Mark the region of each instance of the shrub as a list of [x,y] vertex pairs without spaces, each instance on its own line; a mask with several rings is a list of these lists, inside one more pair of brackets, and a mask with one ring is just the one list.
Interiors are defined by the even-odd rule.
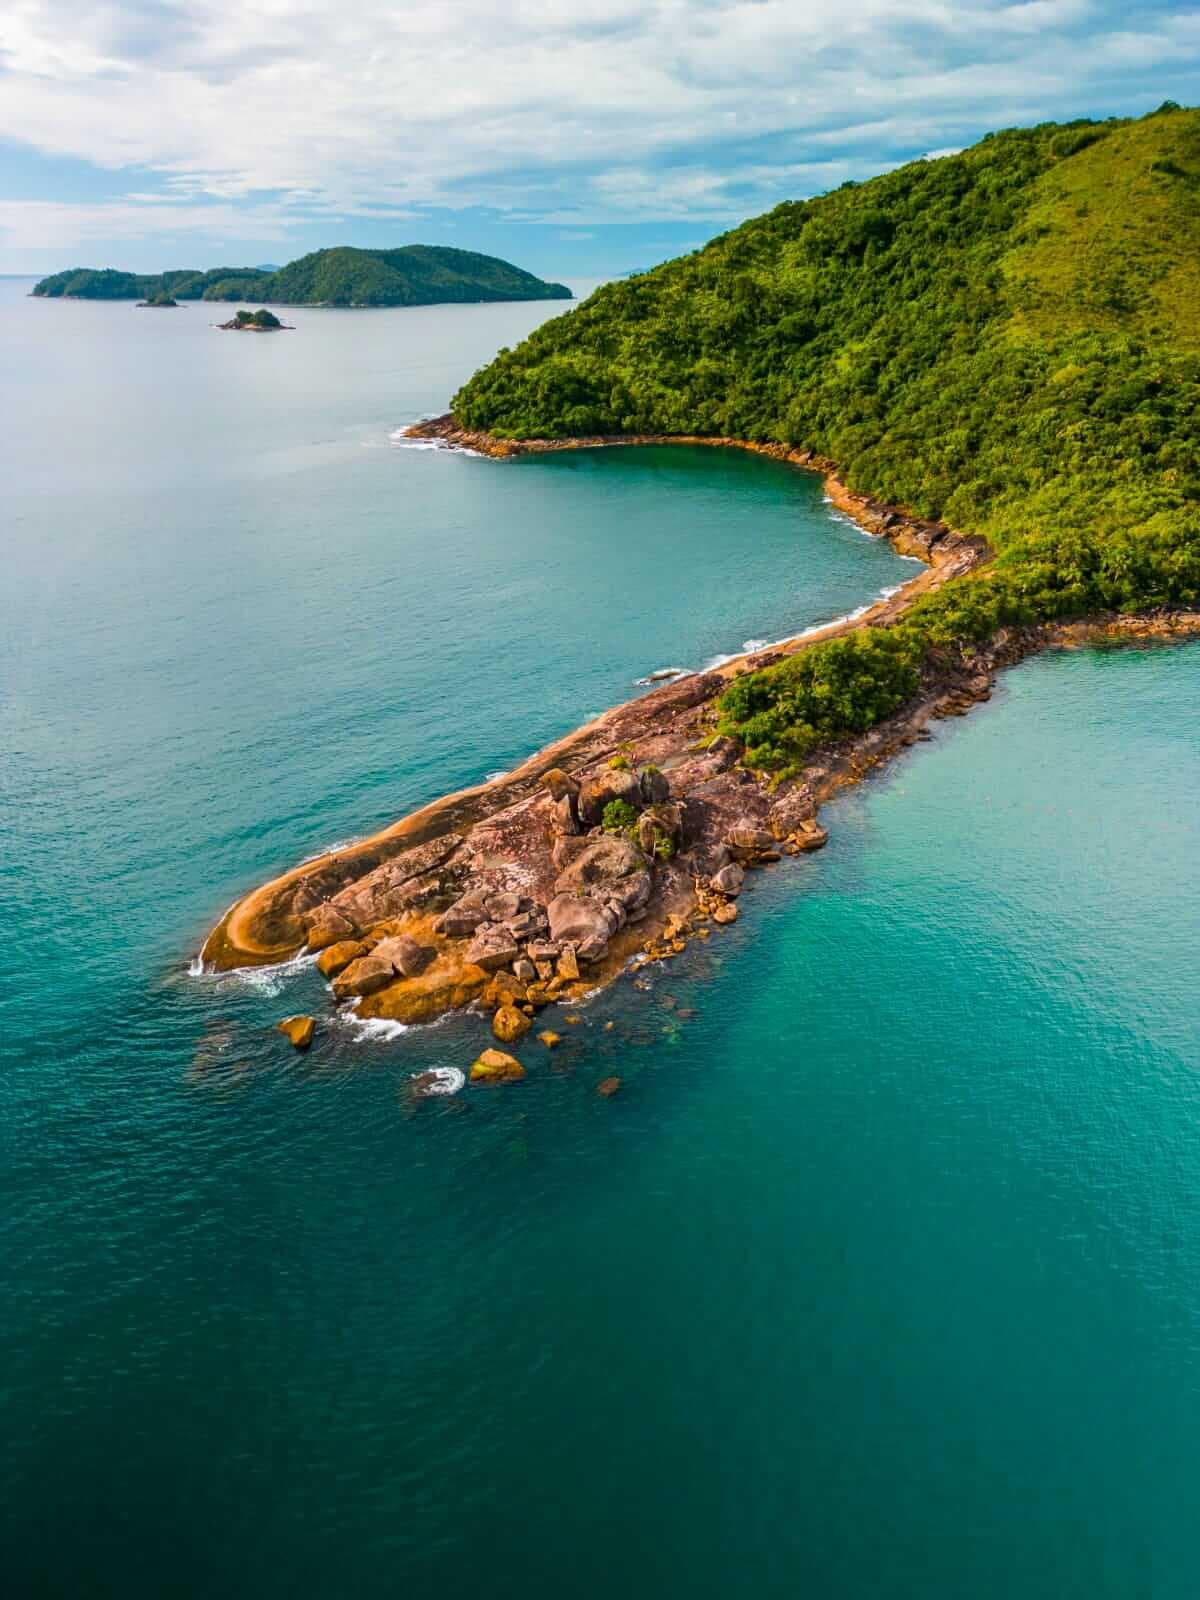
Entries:
[[607,833],[625,833],[637,823],[637,812],[631,804],[623,799],[614,799],[605,806],[602,816],[602,827]]

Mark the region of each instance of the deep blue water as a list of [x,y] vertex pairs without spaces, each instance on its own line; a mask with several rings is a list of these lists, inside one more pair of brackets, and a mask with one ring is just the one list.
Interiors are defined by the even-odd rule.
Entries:
[[[6,1590],[22,1595],[629,1595],[1191,1597],[1200,1586],[1200,1117],[1197,648],[1049,656],[1012,672],[992,702],[829,810],[828,850],[754,878],[738,926],[660,976],[651,995],[618,986],[518,1088],[407,1110],[401,1086],[421,1066],[472,1059],[478,1021],[366,1042],[328,1021],[303,1060],[271,1029],[282,1013],[326,1005],[313,972],[202,980],[185,969],[208,925],[236,893],[275,870],[519,758],[667,664],[691,664],[853,608],[912,569],[828,513],[815,480],[766,461],[713,451],[623,451],[502,464],[396,447],[393,429],[443,404],[472,367],[558,307],[513,306],[295,315],[295,334],[237,340],[208,329],[206,312],[27,302],[1,285],[6,577],[0,588],[0,1267],[0,1493]],[[601,1102],[594,1084],[616,1070],[624,1090]]]

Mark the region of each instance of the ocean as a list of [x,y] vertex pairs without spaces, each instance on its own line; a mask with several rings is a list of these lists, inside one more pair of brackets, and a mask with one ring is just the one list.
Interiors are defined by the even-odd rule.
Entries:
[[[0,590],[0,1262],[0,1537],[6,1593],[23,1596],[600,1596],[1043,1597],[1191,1599],[1200,1586],[1200,1041],[1195,978],[1200,966],[1200,646],[1050,654],[1012,671],[988,703],[826,810],[827,850],[751,875],[737,925],[657,974],[649,992],[622,983],[586,1007],[553,1056],[527,1045],[524,1084],[412,1106],[404,1085],[430,1065],[467,1066],[486,1036],[478,1018],[375,1034],[334,1016],[311,964],[216,978],[192,970],[204,934],[234,897],[273,873],[519,760],[669,666],[693,667],[853,610],[918,570],[832,512],[814,476],[756,457],[709,449],[619,449],[499,463],[403,444],[397,433],[562,304],[288,312],[295,332],[240,338],[213,330],[216,311],[37,301],[0,282],[6,566]],[[319,1016],[315,1046],[297,1057],[272,1025],[297,1009]]]

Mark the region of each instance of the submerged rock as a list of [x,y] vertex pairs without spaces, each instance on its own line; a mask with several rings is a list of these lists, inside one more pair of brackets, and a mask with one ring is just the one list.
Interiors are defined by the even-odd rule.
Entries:
[[616,1094],[622,1086],[622,1081],[619,1076],[614,1076],[605,1077],[598,1085],[596,1092],[600,1097],[609,1098]]
[[462,1070],[456,1067],[442,1066],[432,1068],[412,1075],[408,1081],[408,1093],[418,1099],[444,1097],[458,1093],[465,1085],[466,1077]]

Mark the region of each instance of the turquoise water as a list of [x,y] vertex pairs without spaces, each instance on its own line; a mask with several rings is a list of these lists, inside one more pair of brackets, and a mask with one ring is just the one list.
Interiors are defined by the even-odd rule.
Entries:
[[[286,1011],[325,1004],[312,972],[202,980],[185,970],[207,926],[233,895],[273,870],[519,758],[665,664],[687,665],[853,608],[913,569],[829,514],[811,478],[720,451],[616,452],[503,465],[396,447],[392,430],[443,401],[472,366],[556,307],[295,314],[297,333],[242,341],[210,332],[201,313],[27,303],[4,285],[6,580],[0,591],[0,1128],[3,1134],[0,1490],[7,1589],[20,1595],[607,1595],[1054,1596],[1193,1596],[1200,1584],[1200,1213],[1198,648],[1050,656],[1011,673],[994,701],[831,809],[828,850],[754,878],[738,926],[640,992],[613,990],[521,1088],[408,1110],[400,1089],[420,1066],[470,1061],[479,1024],[456,1022],[381,1042],[329,1025],[301,1060],[270,1027]],[[616,1070],[626,1087],[602,1102],[593,1086]]]

